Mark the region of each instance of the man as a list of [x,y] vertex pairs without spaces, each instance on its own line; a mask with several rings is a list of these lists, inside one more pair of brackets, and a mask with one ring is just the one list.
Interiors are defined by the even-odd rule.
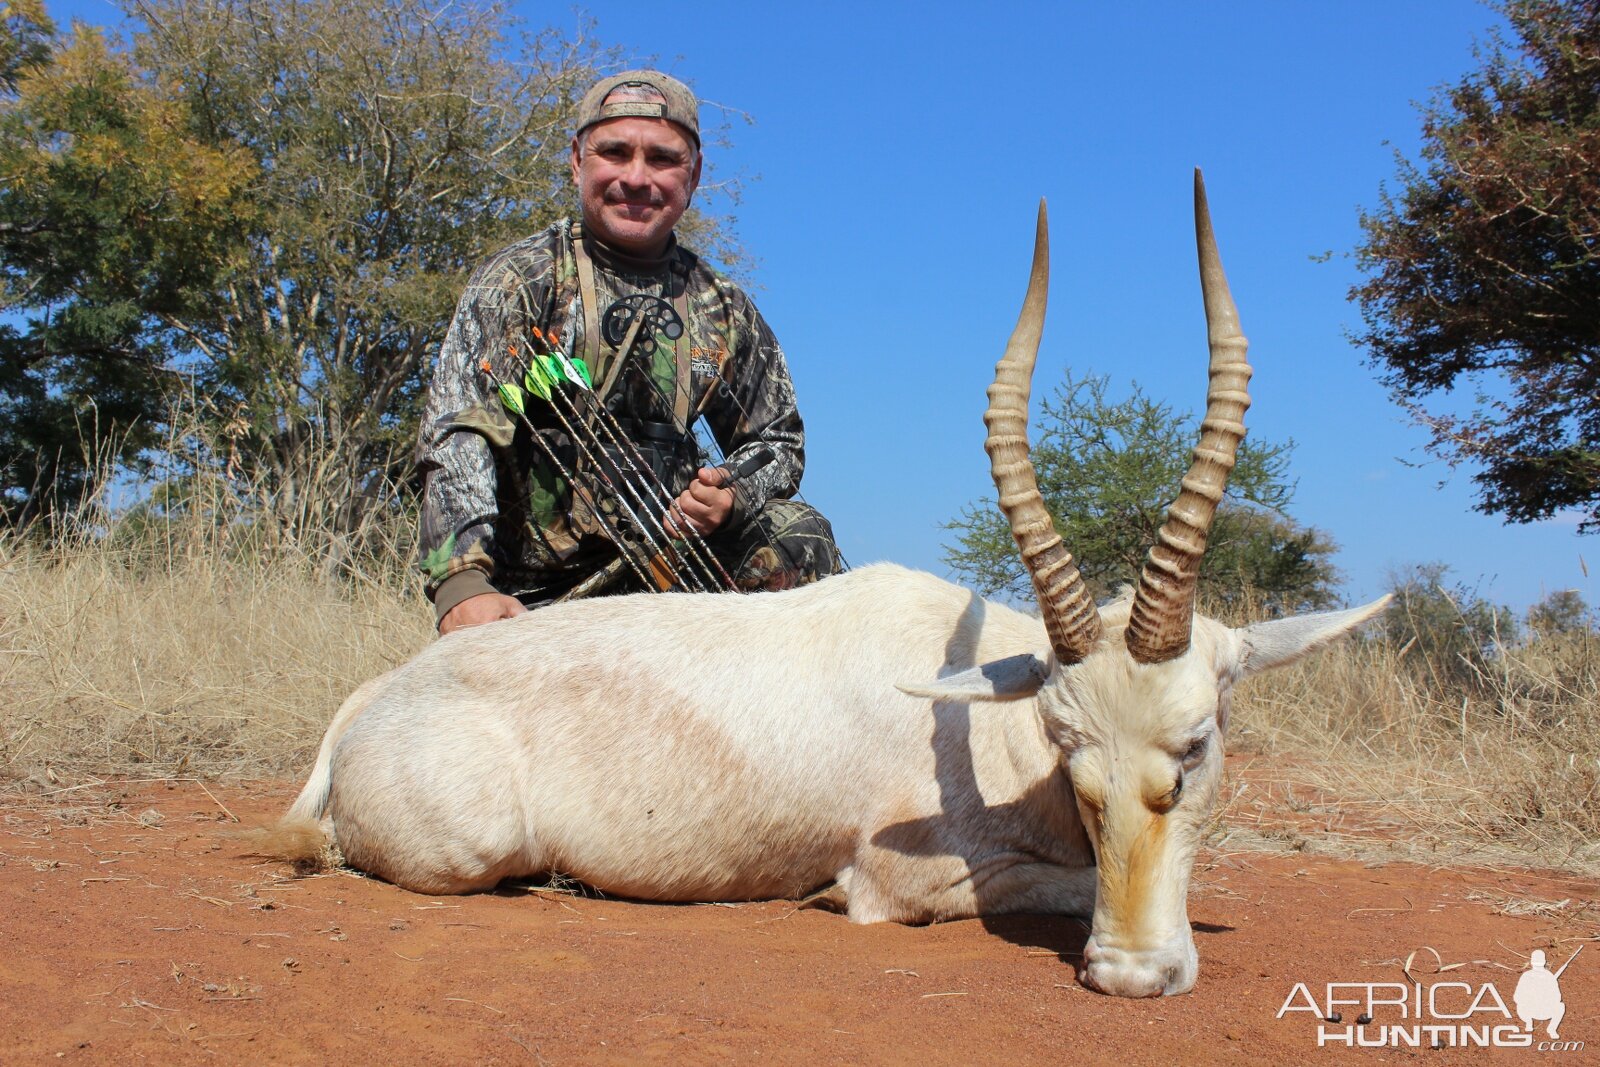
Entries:
[[[581,221],[564,220],[495,254],[473,272],[444,341],[419,431],[419,468],[425,479],[421,519],[421,562],[441,633],[511,617],[559,598],[599,572],[614,579],[606,591],[638,590],[643,583],[617,564],[618,503],[603,475],[619,471],[586,427],[617,428],[628,440],[619,462],[648,465],[672,503],[637,525],[706,546],[741,589],[777,589],[816,580],[841,569],[830,526],[813,508],[789,499],[798,488],[804,464],[804,437],[783,352],[750,299],[677,242],[673,229],[688,207],[702,172],[696,98],[685,85],[658,72],[640,69],[604,79],[580,103],[570,167],[581,201]],[[584,362],[613,421],[563,399],[529,399],[520,415],[508,408],[500,387],[521,382],[529,360],[548,345]],[[773,458],[729,487],[728,469],[699,466],[689,425],[702,414],[732,468],[766,452]]]

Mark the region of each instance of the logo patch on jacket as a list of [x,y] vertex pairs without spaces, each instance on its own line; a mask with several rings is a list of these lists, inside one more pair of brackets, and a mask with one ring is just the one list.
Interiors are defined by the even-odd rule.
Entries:
[[725,347],[712,348],[696,345],[690,348],[690,362],[692,373],[698,376],[716,376],[720,374],[721,367],[728,354]]

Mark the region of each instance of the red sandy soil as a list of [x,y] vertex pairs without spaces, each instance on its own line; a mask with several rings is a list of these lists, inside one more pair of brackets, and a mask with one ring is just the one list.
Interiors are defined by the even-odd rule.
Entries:
[[[1086,991],[1074,978],[1087,928],[1068,917],[1008,916],[922,927],[852,925],[842,917],[782,903],[677,906],[609,900],[519,886],[465,898],[424,898],[344,871],[295,880],[282,865],[242,857],[220,831],[273,818],[293,796],[291,786],[221,786],[185,781],[101,786],[0,803],[0,1064],[514,1064],[627,1063],[1152,1064],[1373,1062],[1575,1064],[1598,1061],[1600,1028],[1600,886],[1589,880],[1517,870],[1447,869],[1259,852],[1202,854],[1189,905],[1202,972],[1193,994],[1153,1001],[1121,1001]],[[1492,983],[1508,1007],[1528,951],[1543,947],[1557,966],[1588,944],[1560,981],[1568,1010],[1560,1039],[1586,1042],[1587,1051],[1317,1047],[1318,1019],[1305,1010],[1276,1017],[1298,982],[1322,999],[1327,982],[1403,982],[1406,957],[1420,982]],[[1464,1008],[1462,994],[1445,990],[1440,1009]]]

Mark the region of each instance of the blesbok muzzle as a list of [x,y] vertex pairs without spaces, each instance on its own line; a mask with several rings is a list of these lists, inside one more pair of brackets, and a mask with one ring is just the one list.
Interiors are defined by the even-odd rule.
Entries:
[[1194,986],[1198,972],[1198,958],[1192,937],[1186,928],[1180,936],[1161,946],[1129,949],[1091,937],[1084,949],[1084,967],[1080,977],[1085,986],[1108,995],[1135,998],[1146,998],[1186,993]]
[[1187,992],[1195,982],[1199,965],[1187,913],[1187,891],[1199,834],[1194,821],[1172,812],[1171,781],[1163,760],[1148,753],[1111,754],[1101,749],[1080,752],[1069,761],[1081,818],[1089,834],[1096,856],[1097,888],[1091,935],[1085,947],[1082,980],[1091,988],[1112,995],[1142,998]]

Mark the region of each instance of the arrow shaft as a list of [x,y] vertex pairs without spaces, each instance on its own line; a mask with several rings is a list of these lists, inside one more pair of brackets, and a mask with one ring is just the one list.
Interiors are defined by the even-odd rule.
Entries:
[[[664,514],[669,513],[674,516],[676,526],[686,534],[685,542],[690,556],[701,571],[710,586],[736,591],[736,584],[700,534],[689,521],[675,497],[656,474],[654,468],[642,455],[633,441],[565,354],[541,334],[535,333],[536,346],[541,344],[562,366],[568,380],[577,386],[578,394],[588,400],[587,410],[637,477],[653,485]],[[635,335],[631,329],[625,343]],[[574,406],[574,417],[583,420],[577,414]]]

